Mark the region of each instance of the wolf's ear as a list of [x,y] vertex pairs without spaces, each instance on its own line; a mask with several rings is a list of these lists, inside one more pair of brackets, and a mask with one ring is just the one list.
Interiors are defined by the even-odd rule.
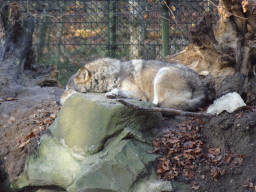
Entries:
[[85,67],[83,67],[79,69],[77,73],[77,74],[74,79],[75,83],[82,84],[80,83],[85,83],[87,81],[91,78],[91,74],[89,70]]

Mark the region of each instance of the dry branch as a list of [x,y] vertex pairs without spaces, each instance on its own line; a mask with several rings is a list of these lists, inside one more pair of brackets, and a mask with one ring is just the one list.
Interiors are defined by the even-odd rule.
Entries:
[[141,110],[143,110],[153,112],[160,112],[168,114],[178,115],[185,116],[194,117],[209,118],[216,117],[216,115],[203,113],[190,112],[174,109],[165,108],[151,107],[144,107],[137,105],[133,104],[122,99],[117,99],[117,101],[130,108]]

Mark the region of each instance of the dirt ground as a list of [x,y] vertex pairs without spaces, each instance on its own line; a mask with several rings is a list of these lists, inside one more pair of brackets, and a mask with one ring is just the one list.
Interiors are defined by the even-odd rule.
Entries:
[[26,157],[35,150],[38,144],[37,142],[40,136],[52,122],[60,110],[60,106],[56,102],[56,101],[64,91],[56,87],[46,88],[34,87],[32,88],[25,88],[14,98],[0,98],[0,160],[1,164],[0,175],[0,186],[2,185],[1,189],[3,189],[5,185],[7,185],[18,177],[22,171],[24,167]]
[[[184,118],[174,124],[172,119],[166,119],[162,122],[163,132],[160,138],[159,135],[155,141],[155,152],[161,154],[161,158],[159,159],[157,172],[159,176],[164,179],[187,183],[191,186],[191,191],[202,191],[215,192],[230,191],[234,192],[241,191],[256,191],[256,155],[255,151],[256,137],[255,129],[256,125],[256,119],[255,106],[251,106],[231,114],[224,112],[219,115],[209,120],[193,118]],[[172,160],[168,161],[172,156]]]
[[[176,163],[181,162],[182,158],[187,158],[187,151],[184,152],[181,146],[185,143],[187,144],[190,137],[190,143],[195,142],[197,152],[193,151],[189,159],[190,164],[189,170],[184,172],[185,168],[178,168],[176,164],[173,172],[167,177],[161,172],[163,179],[172,179],[179,182],[183,182],[191,186],[191,191],[255,191],[256,189],[256,160],[255,146],[256,138],[255,128],[256,124],[256,107],[252,106],[232,114],[225,112],[209,120],[205,119],[198,119],[186,117],[176,118],[166,117],[162,122],[158,130],[160,137],[158,135],[158,142],[169,134],[168,138],[177,141],[177,138],[182,138],[183,143],[179,143],[178,147],[179,151],[173,152],[175,158],[179,157]],[[1,156],[0,184],[7,185],[18,177],[24,168],[25,159],[27,155],[34,151],[37,145],[37,141],[40,136],[52,122],[60,110],[60,106],[55,103],[64,90],[57,88],[44,88],[37,87],[25,89],[14,98],[0,98],[0,158]],[[161,153],[163,157],[171,150],[166,148]],[[187,146],[185,150],[191,150]],[[154,143],[155,147],[158,144]],[[178,169],[181,172],[177,173]],[[172,133],[173,137],[169,135]],[[176,134],[178,132],[182,133]]]

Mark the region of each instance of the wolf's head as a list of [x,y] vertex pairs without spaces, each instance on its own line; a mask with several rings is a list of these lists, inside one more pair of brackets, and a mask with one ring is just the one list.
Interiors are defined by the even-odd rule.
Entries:
[[77,73],[72,76],[71,77],[68,82],[65,89],[65,92],[61,95],[59,103],[62,105],[64,105],[63,104],[67,98],[77,92],[85,92],[89,91],[87,89],[88,86],[86,85],[91,78],[91,74],[89,70],[85,67],[83,67],[79,69]]

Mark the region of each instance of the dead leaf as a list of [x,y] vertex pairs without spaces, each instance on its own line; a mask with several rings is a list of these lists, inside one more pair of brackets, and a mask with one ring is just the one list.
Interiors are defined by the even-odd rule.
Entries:
[[207,150],[209,151],[208,152],[214,155],[219,155],[220,153],[220,148],[211,148]]
[[194,151],[195,154],[198,154],[202,152],[202,149],[197,147]]
[[8,119],[7,123],[10,124],[16,120],[12,115],[9,120]]
[[14,101],[19,99],[13,98],[6,98],[5,101]]
[[50,125],[53,121],[54,120],[50,117],[46,118],[45,118],[43,122],[44,125]]
[[210,175],[214,178],[216,178],[220,176],[223,176],[225,173],[225,169],[221,169],[216,167],[214,168],[212,168],[211,171]]
[[215,157],[212,161],[213,164],[218,164],[223,158],[223,156],[221,155],[219,155]]
[[144,20],[148,19],[149,15],[148,11],[147,13],[144,14]]
[[249,182],[249,188],[253,188],[253,186],[254,186],[252,182]]
[[158,147],[159,147],[159,142],[155,141],[153,141],[153,146]]
[[219,172],[217,168],[213,168],[212,170],[211,168],[211,173],[210,174],[213,178],[217,178],[219,174]]
[[35,132],[33,131],[23,139],[22,142],[24,142],[29,139],[36,136]]
[[160,150],[162,149],[160,148],[155,148],[153,151],[153,153],[155,153]]
[[19,146],[19,148],[23,148],[24,146],[30,142],[30,139],[25,142],[22,142]]
[[230,163],[232,159],[231,155],[230,154],[226,154],[228,155],[225,155],[224,159],[223,159],[225,163]]
[[55,120],[56,116],[55,114],[51,114],[50,116],[53,120],[54,118]]
[[185,171],[185,176],[190,180],[192,180],[194,176],[194,173],[191,171]]
[[41,123],[41,122],[37,120],[34,120],[33,123],[37,123],[39,126]]
[[244,158],[238,157],[234,158],[234,159],[231,164],[231,166],[241,165],[240,164],[242,163],[243,159]]
[[180,161],[180,157],[178,156],[174,156],[173,159],[177,161]]
[[181,140],[177,139],[170,139],[166,141],[169,143],[174,144],[179,142]]
[[212,154],[207,154],[207,157],[212,160],[213,159],[216,157]]
[[198,183],[194,183],[192,187],[193,190],[199,190],[200,186],[201,187]]
[[242,113],[236,117],[238,118],[236,119],[240,119],[243,115],[243,113]]

